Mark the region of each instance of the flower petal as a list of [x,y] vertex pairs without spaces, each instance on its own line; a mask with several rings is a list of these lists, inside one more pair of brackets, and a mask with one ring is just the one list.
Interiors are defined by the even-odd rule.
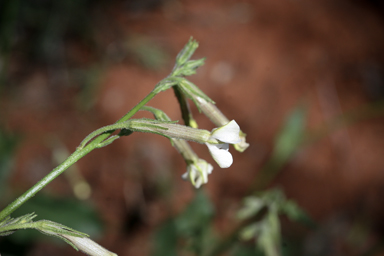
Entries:
[[207,181],[208,179],[208,174],[211,174],[213,169],[213,166],[205,161],[206,160],[199,159],[196,164],[198,166],[196,167],[195,165],[196,171],[200,171],[196,168],[199,167],[202,172],[204,179],[202,180]]
[[239,126],[236,122],[235,120],[230,121],[230,122],[223,126],[213,129],[211,133],[211,138],[213,138],[226,143],[235,144],[240,142],[241,141],[239,135],[240,131],[240,127]]
[[195,160],[187,166],[187,172],[182,175],[182,178],[185,180],[189,179],[194,187],[198,188],[202,185],[207,183],[208,181],[208,176],[211,172],[212,174],[213,166],[202,159],[199,159]]
[[231,154],[228,150],[229,148],[229,144],[212,144],[206,143],[207,146],[213,158],[221,168],[227,168],[231,166],[233,162],[233,159]]
[[189,176],[189,171],[188,171],[183,174],[181,175],[183,176],[181,176],[183,180],[187,180]]
[[211,164],[207,163],[205,164],[207,164],[206,168],[206,172],[207,174],[211,174],[213,169],[213,166]]
[[196,189],[201,188],[199,187],[203,184],[202,180],[202,178],[200,175],[196,180],[194,185]]

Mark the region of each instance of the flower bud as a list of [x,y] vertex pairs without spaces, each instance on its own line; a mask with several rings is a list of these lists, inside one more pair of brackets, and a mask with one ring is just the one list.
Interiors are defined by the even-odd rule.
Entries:
[[186,63],[190,58],[198,47],[198,42],[191,37],[187,44],[184,47],[179,53],[176,58],[176,63],[179,67],[180,66]]
[[109,251],[92,240],[86,237],[77,237],[64,234],[60,234],[64,239],[68,240],[74,245],[82,252],[88,255],[93,256],[116,256],[118,255],[114,253]]
[[182,175],[182,178],[186,180],[187,179],[189,178],[192,184],[195,188],[199,188],[202,184],[206,184],[208,181],[208,175],[212,173],[213,168],[211,164],[207,163],[204,159],[198,159],[187,165],[187,172]]

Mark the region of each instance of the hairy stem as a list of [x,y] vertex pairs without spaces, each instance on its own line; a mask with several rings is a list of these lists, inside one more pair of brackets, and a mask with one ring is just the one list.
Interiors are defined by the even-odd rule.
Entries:
[[[23,204],[31,198],[38,192],[72,165],[80,159],[96,148],[99,148],[101,143],[109,137],[114,131],[114,130],[106,132],[99,135],[86,146],[84,147],[80,147],[73,153],[62,163],[54,169],[52,171],[23,194],[16,199],[0,212],[0,221],[2,220],[12,213]],[[126,121],[133,116],[136,112],[156,95],[154,92],[151,92],[131,110],[119,120],[115,123],[120,123]]]

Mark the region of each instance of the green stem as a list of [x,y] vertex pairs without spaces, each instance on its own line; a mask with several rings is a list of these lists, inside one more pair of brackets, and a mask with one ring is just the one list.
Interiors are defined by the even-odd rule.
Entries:
[[[127,128],[126,127],[128,124],[120,122],[118,123],[113,123],[115,124],[105,126],[100,128],[96,130],[91,133],[84,139],[83,140],[78,147],[78,149],[81,149],[85,147],[87,143],[97,136],[102,135],[100,134],[107,133],[107,131],[110,136],[111,132],[116,130],[119,129]],[[103,143],[107,140],[108,140],[114,136],[111,136],[111,137],[99,143]],[[119,136],[120,135],[115,135],[115,136]]]
[[0,220],[2,220],[13,212],[28,200],[31,198],[39,191],[64,171],[93,149],[90,145],[79,151],[76,150],[73,154],[68,157],[64,162],[54,169],[46,176],[14,201],[10,204],[4,209],[0,213]]
[[126,121],[130,118],[137,112],[147,103],[155,96],[156,96],[156,93],[152,91],[141,101],[132,109],[125,115],[120,119],[116,122],[118,123],[121,122]]
[[173,87],[174,93],[179,103],[183,120],[185,125],[187,126],[191,126],[190,123],[190,119],[192,116],[186,96],[183,94],[179,87],[175,86]]
[[[2,220],[12,213],[23,204],[31,198],[38,192],[67,169],[76,162],[94,149],[99,147],[100,143],[109,137],[114,131],[110,131],[100,135],[83,148],[79,148],[73,153],[62,163],[54,169],[46,176],[38,182],[32,187],[19,197],[10,204],[0,212],[0,221]],[[150,93],[131,110],[119,120],[115,123],[118,123],[126,121],[130,118],[137,112],[157,94],[153,92]]]

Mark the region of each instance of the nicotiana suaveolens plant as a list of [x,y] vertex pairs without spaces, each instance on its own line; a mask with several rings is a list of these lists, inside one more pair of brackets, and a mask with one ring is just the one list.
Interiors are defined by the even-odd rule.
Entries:
[[[245,140],[246,134],[241,131],[239,126],[234,120],[230,121],[215,105],[214,101],[210,98],[194,84],[186,79],[185,77],[196,73],[196,69],[204,64],[205,59],[189,60],[199,45],[192,37],[177,56],[175,65],[169,76],[159,82],[152,91],[124,116],[114,124],[105,126],[96,130],[86,137],[67,159],[36,184],[0,212],[0,236],[10,235],[20,229],[35,229],[45,234],[59,238],[70,244],[74,248],[92,256],[117,255],[102,247],[93,241],[85,234],[60,224],[48,220],[32,221],[37,216],[33,213],[16,218],[9,217],[13,212],[64,171],[94,149],[106,146],[122,136],[128,136],[135,132],[145,132],[158,134],[169,138],[172,144],[183,157],[187,165],[187,171],[182,175],[182,179],[189,180],[196,189],[208,182],[208,175],[212,173],[213,166],[205,160],[199,158],[189,145],[187,140],[205,144],[213,158],[221,168],[227,168],[232,165],[233,159],[229,149],[230,143],[238,151],[243,152],[249,145]],[[172,87],[179,103],[185,125],[176,124],[178,121],[172,121],[163,111],[145,105],[155,96]],[[197,107],[199,111],[206,115],[217,127],[211,131],[197,128],[198,126],[191,113],[187,99],[191,100]],[[133,115],[141,110],[148,111],[155,115],[155,119],[131,119]]]
[[281,190],[277,189],[272,189],[257,195],[246,197],[244,200],[244,205],[238,212],[237,217],[241,220],[251,220],[249,224],[240,231],[240,237],[245,240],[255,239],[257,247],[264,252],[266,256],[277,256],[282,255],[281,251],[281,236],[279,215],[286,215],[290,220],[301,222],[309,226],[311,224],[308,215],[293,201],[287,199]]

